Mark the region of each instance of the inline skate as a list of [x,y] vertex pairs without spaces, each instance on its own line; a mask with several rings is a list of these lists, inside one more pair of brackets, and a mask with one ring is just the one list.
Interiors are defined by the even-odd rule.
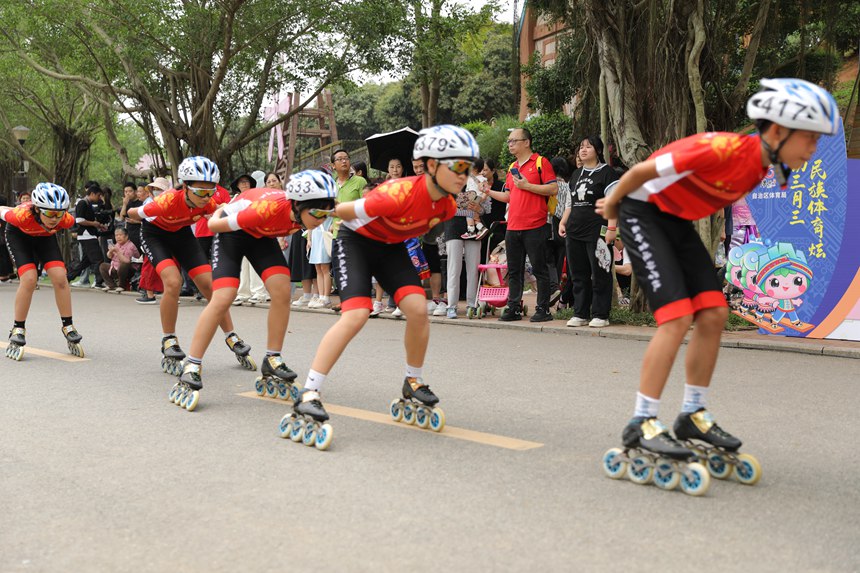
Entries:
[[699,457],[712,476],[718,479],[727,479],[732,473],[741,484],[754,485],[761,479],[762,472],[760,464],[753,455],[737,452],[742,444],[741,440],[724,431],[715,421],[710,413],[706,409],[702,408],[692,413],[681,413],[676,420],[673,427],[676,437]]
[[319,392],[302,388],[298,394],[293,406],[293,412],[284,416],[279,424],[279,430],[282,438],[289,438],[295,442],[300,442],[309,447],[314,446],[320,451],[328,449],[333,439],[333,430],[331,425],[326,423],[329,417],[321,402]]
[[199,391],[203,387],[201,374],[202,368],[200,364],[186,363],[183,368],[179,380],[171,389],[169,395],[169,400],[175,404],[189,411],[193,411],[197,407],[199,400]]
[[162,339],[162,351],[163,357],[161,363],[162,370],[166,373],[175,376],[179,376],[182,372],[182,361],[186,356],[179,346],[178,340],[176,336],[167,336]]
[[289,400],[296,401],[301,386],[292,382],[297,378],[297,374],[286,365],[280,355],[268,356],[263,360],[261,368],[261,376],[256,378],[255,385],[255,389],[258,395],[285,400]]
[[439,402],[439,398],[424,384],[422,379],[405,377],[402,389],[402,398],[393,400],[390,404],[389,411],[392,418],[396,423],[402,421],[408,424],[414,424],[423,429],[429,428],[436,432],[440,432],[445,424],[445,416],[443,410],[434,406]]
[[235,354],[236,358],[241,365],[248,370],[254,371],[258,368],[255,362],[250,356],[251,347],[247,344],[239,337],[234,333],[232,333],[225,338],[225,342],[230,349]]
[[656,417],[646,418],[639,417],[631,420],[623,432],[622,437],[623,448],[612,448],[605,453],[602,460],[603,471],[612,479],[620,479],[626,474],[629,480],[637,484],[644,485],[652,482],[658,487],[665,490],[671,490],[679,485],[684,493],[694,496],[704,495],[710,487],[710,476],[704,466],[697,461],[698,457],[695,452],[681,444],[671,436],[667,428]]
[[67,342],[68,348],[71,354],[80,358],[85,358],[85,353],[80,341],[82,340],[82,336],[77,331],[74,326],[70,324],[70,325],[62,327],[62,332]]
[[26,343],[25,337],[26,333],[25,328],[21,327],[13,327],[10,331],[8,342],[8,344],[5,350],[6,357],[18,361],[23,357]]

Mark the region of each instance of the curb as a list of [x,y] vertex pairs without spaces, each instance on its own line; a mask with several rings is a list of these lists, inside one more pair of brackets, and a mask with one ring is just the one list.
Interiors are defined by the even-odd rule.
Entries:
[[[750,333],[724,332],[721,341],[720,347],[756,350],[764,350],[853,359],[860,359],[860,343],[845,341],[760,335],[750,331]],[[564,325],[558,326],[546,323],[532,324],[527,321],[511,323],[502,322],[495,318],[485,319],[469,319],[462,317],[453,320],[442,317],[429,316],[431,323],[468,328],[519,330],[569,336],[598,337],[623,340],[650,341],[656,331],[653,327],[623,326],[613,326],[597,329],[586,327],[571,328]],[[336,315],[340,313],[327,309],[309,309],[302,307],[291,307],[291,312],[310,313]],[[180,297],[181,301],[189,303],[204,304],[193,297]],[[398,321],[404,319],[396,318],[384,313],[375,318]],[[139,296],[136,291],[125,291],[121,293],[103,293],[129,296]],[[242,306],[268,309],[270,305],[266,303]],[[87,287],[70,287],[74,290],[95,290]],[[689,337],[685,337],[684,343],[689,342]]]

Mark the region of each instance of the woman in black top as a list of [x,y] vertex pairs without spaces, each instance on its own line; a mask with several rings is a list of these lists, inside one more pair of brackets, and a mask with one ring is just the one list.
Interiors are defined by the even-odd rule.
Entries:
[[[602,140],[593,134],[582,141],[579,148],[578,155],[582,162],[582,167],[574,171],[570,179],[571,205],[563,213],[559,234],[566,237],[568,271],[572,282],[574,314],[567,326],[582,326],[601,327],[608,326],[612,294],[611,251],[604,251],[607,255],[602,267],[596,253],[598,241],[607,242],[610,250],[616,236],[616,220],[608,221],[595,213],[595,203],[610,193],[612,188],[618,183],[619,174],[604,162]],[[602,235],[604,226],[607,231]]]

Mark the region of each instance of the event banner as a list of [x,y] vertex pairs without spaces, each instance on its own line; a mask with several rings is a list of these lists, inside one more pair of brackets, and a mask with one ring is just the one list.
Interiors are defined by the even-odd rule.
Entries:
[[727,277],[743,294],[743,299],[732,302],[732,311],[759,327],[762,333],[800,337],[860,340],[860,160],[847,160],[844,133],[841,128],[837,135],[821,138],[815,155],[800,168],[792,172],[784,189],[779,186],[771,169],[766,178],[746,198],[754,223],[752,233],[747,233],[742,245],[734,245],[728,255]]

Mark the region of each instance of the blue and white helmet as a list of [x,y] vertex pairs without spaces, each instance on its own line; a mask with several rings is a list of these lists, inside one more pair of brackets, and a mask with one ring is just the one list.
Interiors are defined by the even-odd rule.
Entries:
[[413,148],[413,159],[433,158],[438,159],[464,159],[473,161],[480,156],[479,147],[474,137],[468,130],[454,125],[442,124],[421,130]]
[[31,195],[31,201],[33,205],[41,209],[56,210],[68,210],[70,203],[69,195],[63,187],[53,183],[43,182],[37,185]]
[[792,129],[799,129],[829,135],[837,134],[839,127],[840,115],[836,101],[828,91],[814,84],[801,79],[789,78],[761,79],[762,90],[752,96],[747,103],[747,112],[750,118],[755,120],[762,119]]
[[291,176],[286,186],[285,192],[288,199],[295,202],[299,202],[317,199],[336,199],[338,190],[336,183],[332,177],[323,171],[309,169],[302,171]]
[[186,157],[179,166],[178,171],[178,177],[183,183],[194,182],[206,182],[219,183],[220,179],[220,172],[218,166],[208,158],[201,156]]

